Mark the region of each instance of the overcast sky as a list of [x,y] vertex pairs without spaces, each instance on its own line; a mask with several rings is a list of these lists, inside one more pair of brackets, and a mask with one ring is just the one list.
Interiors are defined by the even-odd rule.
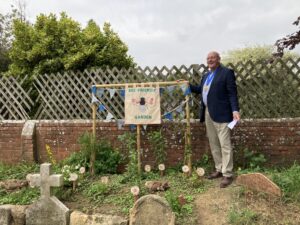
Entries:
[[[75,20],[81,23],[84,28],[89,19],[94,19],[100,27],[106,21],[111,23],[113,29],[129,47],[129,53],[140,66],[160,66],[185,65],[205,63],[206,54],[213,49],[223,54],[229,50],[250,46],[268,44],[274,44],[277,39],[296,31],[297,27],[292,24],[300,14],[300,0],[295,0],[26,0],[26,16],[33,23],[37,15],[41,13],[49,14],[51,12],[57,14],[64,11]],[[6,13],[10,11],[10,4],[14,4],[16,0],[0,0],[0,13]],[[300,53],[300,47],[297,47],[296,52]]]

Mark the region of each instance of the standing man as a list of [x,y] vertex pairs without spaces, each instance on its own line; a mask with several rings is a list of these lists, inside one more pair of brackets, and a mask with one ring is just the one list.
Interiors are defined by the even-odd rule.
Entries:
[[234,71],[223,66],[220,63],[221,58],[218,52],[212,51],[207,55],[207,64],[210,71],[203,76],[199,86],[190,85],[192,92],[201,94],[200,122],[205,122],[208,137],[211,150],[215,165],[215,172],[209,175],[207,179],[213,179],[223,177],[219,187],[224,188],[231,184],[233,180],[233,152],[230,137],[230,130],[226,125],[233,120],[240,121],[239,107],[237,93],[237,89]]

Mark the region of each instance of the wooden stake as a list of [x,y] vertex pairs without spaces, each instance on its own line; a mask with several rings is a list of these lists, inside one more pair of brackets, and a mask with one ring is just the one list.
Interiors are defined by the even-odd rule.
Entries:
[[[94,142],[96,141],[96,111],[97,109],[96,104],[93,104],[92,107],[93,124],[92,132],[92,136],[93,146],[94,146]],[[95,151],[94,147],[91,150],[90,167],[90,171],[91,175],[94,175],[95,173],[95,165],[94,167],[95,161]]]
[[140,139],[140,126],[142,125],[138,124],[137,127],[137,148],[138,164],[138,174],[141,175],[141,159],[140,146],[141,148]]
[[191,175],[192,169],[192,163],[191,156],[192,158],[191,145],[191,134],[190,117],[189,100],[189,95],[186,95],[186,136],[185,134],[186,139],[185,141],[186,149],[189,151],[187,155],[187,162],[189,169],[189,176]]

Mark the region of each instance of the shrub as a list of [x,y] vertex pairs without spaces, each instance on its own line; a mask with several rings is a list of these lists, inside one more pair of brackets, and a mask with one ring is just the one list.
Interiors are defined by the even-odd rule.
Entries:
[[114,149],[108,141],[104,140],[93,140],[93,136],[89,133],[84,133],[79,139],[79,143],[81,147],[80,151],[74,153],[69,157],[63,161],[63,164],[71,166],[78,166],[76,167],[82,166],[89,169],[90,163],[90,158],[93,147],[95,151],[95,173],[98,174],[115,173],[118,165],[121,159],[121,155],[118,151]]

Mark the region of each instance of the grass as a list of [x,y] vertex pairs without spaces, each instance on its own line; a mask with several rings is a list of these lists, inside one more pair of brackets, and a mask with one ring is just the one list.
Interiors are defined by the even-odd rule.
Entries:
[[285,201],[292,202],[294,201],[300,203],[300,165],[296,164],[295,164],[289,168],[282,169],[280,172],[274,171],[276,172],[270,173],[273,181],[283,190],[284,196]]
[[229,213],[228,216],[228,222],[233,225],[252,225],[257,224],[258,216],[259,215],[255,212],[249,209],[243,209],[239,210],[234,208],[232,208]]
[[[85,213],[92,213],[99,210],[103,213],[111,213],[128,217],[129,211],[132,207],[134,203],[134,199],[130,191],[131,186],[139,186],[140,190],[140,197],[149,193],[145,186],[145,182],[150,180],[163,181],[168,181],[170,189],[164,192],[158,192],[159,195],[166,198],[176,216],[176,224],[197,224],[197,217],[194,203],[197,196],[205,192],[211,188],[212,183],[206,179],[200,180],[195,173],[190,177],[185,176],[177,167],[166,171],[165,176],[161,177],[158,172],[143,173],[140,178],[131,179],[127,174],[118,174],[110,175],[108,184],[104,184],[100,182],[100,176],[91,177],[87,174],[80,177],[79,185],[74,192],[69,182],[66,182],[64,187],[53,188],[53,194],[65,203],[73,204]],[[265,170],[268,176],[272,178],[282,189],[284,194],[282,203],[280,203],[282,208],[286,207],[285,202],[291,202],[300,205],[300,166],[296,164],[289,168],[283,169],[271,169]],[[246,205],[239,204],[240,207],[232,206],[227,215],[227,220],[229,224],[266,224],[258,221],[277,221],[279,218],[267,218],[255,209],[251,209]],[[22,205],[31,203],[38,199],[39,195],[39,188],[31,188],[27,187],[16,191],[10,192],[0,188],[0,204],[18,204]],[[0,164],[0,180],[15,179],[24,179],[28,173],[39,173],[39,165],[31,164],[23,164],[11,166]],[[241,194],[235,197],[240,202],[244,201],[245,196]],[[181,205],[178,196],[182,195],[185,200],[185,204]],[[57,174],[62,169],[57,165],[53,169]],[[257,197],[256,202],[262,201],[261,197]],[[240,188],[241,192],[244,188]]]

